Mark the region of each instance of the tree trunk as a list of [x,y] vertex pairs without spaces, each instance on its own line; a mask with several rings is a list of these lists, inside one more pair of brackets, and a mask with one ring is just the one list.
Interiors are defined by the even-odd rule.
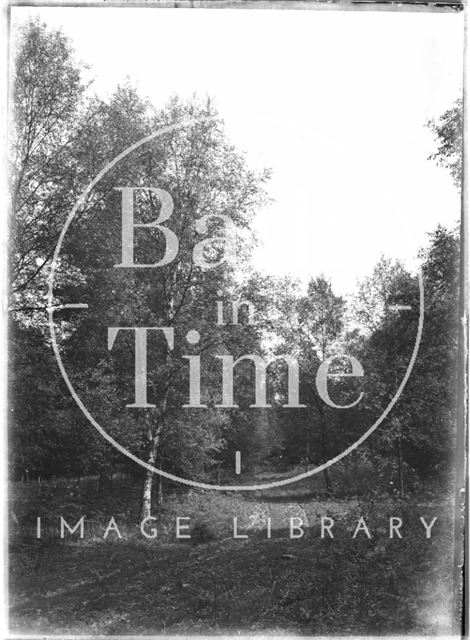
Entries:
[[160,474],[158,477],[157,486],[157,506],[161,506],[163,502],[163,478]]
[[98,491],[101,493],[109,489],[112,485],[112,481],[111,476],[109,472],[109,470],[102,470],[99,472],[98,481]]
[[144,482],[142,495],[141,512],[141,520],[145,520],[151,516],[152,490],[153,478],[153,474],[150,470],[146,470]]
[[333,491],[331,479],[328,468],[327,468],[323,470],[323,472],[326,488],[328,495],[332,495]]
[[[146,469],[142,493],[141,510],[141,521],[151,516],[152,502],[153,472],[153,471]],[[148,465],[154,465],[156,459],[156,455],[158,444],[158,437],[153,437],[150,443],[147,461]]]
[[[320,420],[321,441],[322,451],[322,461],[323,463],[327,462],[327,452],[326,433],[326,429],[324,411],[320,402],[315,393]],[[325,468],[323,472],[326,488],[328,495],[332,495],[333,489],[329,469]]]
[[[162,505],[163,501],[163,476],[159,474],[157,480],[157,498],[156,502],[159,507]],[[161,469],[163,468],[163,464],[162,455],[161,452],[158,458],[158,468]]]
[[402,444],[401,433],[399,433],[397,440],[397,450],[398,472],[399,490],[399,494],[400,498],[405,498],[404,483],[403,457],[402,454]]

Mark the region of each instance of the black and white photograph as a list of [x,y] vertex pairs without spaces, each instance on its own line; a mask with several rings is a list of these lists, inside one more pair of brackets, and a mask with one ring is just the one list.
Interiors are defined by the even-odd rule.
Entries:
[[28,2],[4,4],[6,50],[6,207],[3,214],[5,307],[4,322],[4,637],[13,639],[103,637],[466,637],[464,569],[468,355],[466,189],[465,170],[465,8],[461,2],[276,2]]

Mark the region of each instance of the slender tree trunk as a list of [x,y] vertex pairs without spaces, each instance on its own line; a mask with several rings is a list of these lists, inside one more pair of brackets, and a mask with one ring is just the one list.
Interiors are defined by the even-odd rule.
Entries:
[[[322,415],[320,420],[321,428],[322,453],[322,461],[325,462],[327,461],[326,436],[325,431],[324,416]],[[331,479],[328,468],[324,468],[323,473],[327,492],[330,496],[333,491]]]
[[144,482],[142,495],[141,512],[141,520],[151,517],[152,488],[153,478],[153,474],[150,470],[146,470]]
[[400,498],[405,498],[404,481],[403,458],[402,451],[402,442],[401,433],[399,433],[397,439],[397,452],[398,472],[399,490],[399,494]]
[[[315,401],[316,403],[320,419],[321,446],[322,448],[322,461],[324,464],[327,460],[327,458],[326,426],[325,421],[324,409],[316,393],[314,392]],[[329,470],[330,469],[326,468],[323,470],[323,474],[328,495],[332,495],[333,489]]]
[[99,472],[98,481],[98,490],[100,493],[110,488],[112,483],[111,477],[108,470],[102,470]]
[[[141,520],[151,517],[152,500],[153,472],[149,470],[146,470],[142,493],[141,508]],[[154,465],[156,458],[158,443],[158,437],[153,437],[149,446],[149,450],[147,458],[147,463],[150,465]]]
[[[163,477],[162,475],[158,475],[157,484],[157,504],[160,508],[163,502]],[[163,465],[162,456],[160,453],[159,459],[158,466],[161,470],[162,468],[162,463]]]
[[[405,497],[404,476],[403,463],[402,440],[402,427],[399,419],[397,419],[396,428],[397,426],[396,447],[397,454],[398,472],[398,481],[399,497],[403,499]],[[395,349],[393,351],[394,382],[394,388],[396,389],[398,385],[398,380],[396,364],[397,359]]]
[[[156,459],[160,437],[164,424],[164,419],[170,386],[167,386],[163,396],[158,414],[153,424],[148,425],[148,431],[150,440],[147,461],[148,464],[154,466]],[[141,510],[141,520],[151,517],[153,480],[153,471],[146,470],[142,493]],[[167,324],[174,322],[175,317],[174,304],[174,298],[172,294],[167,301]],[[157,490],[157,503],[161,504],[163,497],[162,477],[159,475]],[[168,364],[170,357],[170,352],[166,352],[165,364]],[[173,271],[173,282],[175,282],[177,273]]]
[[325,483],[328,495],[332,495],[333,491],[331,479],[328,469],[324,469],[323,473],[324,475]]
[[310,443],[311,433],[311,429],[309,429],[307,435],[306,449],[305,462],[304,467],[305,465],[305,471],[307,471],[310,463],[311,450]]
[[163,502],[163,478],[160,474],[158,477],[157,486],[157,506],[161,506]]

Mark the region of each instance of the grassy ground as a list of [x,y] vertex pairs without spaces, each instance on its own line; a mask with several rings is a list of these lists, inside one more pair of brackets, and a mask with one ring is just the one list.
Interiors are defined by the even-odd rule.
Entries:
[[[138,489],[123,481],[101,494],[94,485],[78,487],[67,483],[19,486],[10,504],[18,521],[12,528],[10,564],[11,632],[68,634],[233,633],[240,631],[307,634],[450,634],[452,562],[452,514],[448,503],[418,499],[407,503],[384,498],[331,500],[305,499],[305,490],[299,490],[297,501],[291,487],[286,494],[250,496],[193,491],[169,495],[157,519],[158,539],[145,540],[135,523]],[[85,538],[79,541],[76,534],[62,541],[56,534],[61,513],[72,524],[82,515],[86,515]],[[190,516],[192,540],[175,540],[175,516]],[[320,517],[329,515],[335,519],[335,539],[320,538]],[[289,539],[289,516],[302,517],[306,534],[300,539]],[[388,516],[400,516],[403,520],[403,539],[389,539]],[[438,517],[431,539],[427,539],[419,517]],[[351,539],[359,517],[363,516],[373,537],[370,541],[363,532]],[[113,532],[103,541],[103,533],[111,515],[115,517],[123,539]],[[237,515],[241,529],[249,539],[233,540],[232,518]],[[45,537],[39,541],[34,538],[35,516],[42,516]],[[266,519],[272,520],[272,539],[266,539]]]

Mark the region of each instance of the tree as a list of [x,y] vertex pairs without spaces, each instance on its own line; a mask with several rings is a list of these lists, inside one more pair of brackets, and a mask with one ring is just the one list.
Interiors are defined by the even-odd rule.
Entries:
[[[367,423],[373,423],[388,404],[396,392],[410,360],[416,336],[419,294],[416,283],[408,272],[399,264],[382,258],[376,266],[371,277],[365,279],[359,284],[357,297],[354,303],[355,315],[367,337],[362,349],[361,359],[367,371],[367,387],[361,409]],[[380,455],[395,458],[397,478],[400,495],[404,496],[404,465],[403,444],[407,432],[411,430],[410,415],[400,410],[404,403],[401,399],[399,405],[394,407],[393,413],[385,429],[379,430],[380,437],[375,439],[372,445]],[[398,310],[401,305],[410,306],[411,310],[403,311]]]
[[[446,463],[452,449],[455,415],[454,379],[456,358],[457,319],[455,301],[457,281],[458,241],[454,233],[439,227],[430,237],[429,245],[420,252],[424,283],[424,328],[416,361],[410,378],[391,415],[368,442],[368,446],[375,456],[395,459],[396,478],[401,496],[406,492],[405,467],[412,469],[422,478],[445,476]],[[356,317],[366,337],[359,349],[360,359],[367,374],[367,388],[361,408],[363,422],[371,423],[377,418],[394,395],[409,363],[416,338],[419,294],[416,279],[397,263],[382,259],[374,269],[372,276],[360,283],[355,303]],[[411,305],[411,310],[397,311],[394,305]]]
[[[12,381],[11,392],[21,425],[15,429],[26,437],[15,439],[15,451],[22,446],[25,460],[33,428],[45,442],[57,432],[54,416],[40,406],[56,406],[57,394],[68,399],[61,404],[61,420],[82,434],[84,418],[71,403],[59,377],[48,375],[51,368],[41,369],[32,351],[39,346],[50,355],[45,312],[46,271],[65,219],[83,188],[109,161],[137,141],[165,125],[182,123],[186,118],[214,118],[164,135],[122,161],[98,183],[78,213],[65,238],[54,283],[54,304],[86,300],[91,310],[85,314],[64,310],[55,312],[56,333],[64,363],[77,365],[68,372],[77,389],[120,443],[152,464],[159,457],[168,470],[204,479],[224,440],[228,412],[221,410],[209,421],[206,409],[184,410],[181,405],[188,400],[184,337],[190,329],[199,329],[202,339],[190,352],[208,360],[201,401],[213,407],[220,374],[215,356],[232,338],[227,330],[215,325],[214,312],[219,289],[233,290],[233,273],[242,269],[250,250],[249,223],[254,210],[264,197],[262,187],[269,174],[250,172],[242,155],[226,140],[222,125],[210,100],[182,102],[175,96],[163,109],[155,109],[128,84],[120,86],[109,101],[85,97],[80,66],[75,63],[70,42],[62,35],[33,20],[19,30],[13,93],[13,114],[16,129],[11,141],[12,225],[11,292],[13,359],[19,375]],[[124,185],[159,187],[171,194],[175,212],[169,224],[178,239],[179,253],[169,266],[145,272],[138,269],[113,269],[120,257],[120,195],[115,188]],[[148,372],[148,398],[157,399],[154,410],[141,409],[139,416],[124,408],[132,399],[134,370],[133,335],[122,330],[112,350],[108,352],[105,329],[118,324],[122,326],[168,326],[175,330],[175,350],[169,353],[161,339],[148,343],[155,358]],[[194,248],[204,246],[199,260],[216,262],[224,254],[223,219],[212,216],[204,233],[202,217],[210,213],[224,216],[242,231],[234,239],[234,259],[227,260],[219,267],[205,271],[193,261]],[[135,261],[156,261],[165,253],[164,236],[156,231],[135,235]],[[135,193],[136,218],[155,220],[161,205],[150,189]],[[97,451],[78,457],[81,469],[107,469],[106,459],[116,459],[104,441]],[[152,474],[146,474],[142,514],[150,513]],[[24,411],[19,400],[24,382],[28,384],[28,411]]]
[[11,252],[10,275],[13,307],[17,311],[31,311],[38,303],[38,282],[50,261],[57,238],[66,213],[72,205],[80,177],[70,150],[80,132],[80,113],[85,87],[81,78],[82,68],[75,60],[70,43],[61,32],[49,30],[36,19],[21,26],[16,35],[17,52],[12,97],[12,115],[14,122],[10,144],[11,212]]
[[[456,514],[463,513],[465,506],[464,488],[466,476],[466,466],[465,453],[467,440],[468,418],[468,255],[468,223],[465,218],[466,204],[466,195],[463,166],[463,99],[460,99],[453,108],[442,116],[439,123],[430,123],[439,144],[438,150],[432,157],[441,164],[449,168],[456,184],[460,187],[461,195],[459,285],[459,315],[457,373],[457,429],[455,466],[456,472],[455,495]],[[460,628],[462,593],[461,588],[463,559],[461,543],[462,532],[458,517],[456,516],[454,530],[454,628],[456,633]]]
[[[247,232],[255,208],[263,198],[262,185],[268,175],[249,172],[243,158],[226,140],[221,123],[210,101],[184,103],[175,97],[160,111],[149,109],[128,86],[118,89],[108,108],[102,108],[101,136],[114,135],[126,149],[129,127],[138,139],[165,125],[182,123],[190,117],[200,121],[191,127],[176,129],[141,148],[103,179],[79,224],[72,229],[64,247],[70,263],[85,276],[81,283],[57,288],[56,295],[61,300],[86,300],[91,310],[78,319],[72,337],[63,345],[69,361],[88,369],[101,368],[116,390],[114,409],[126,414],[125,421],[110,421],[118,437],[122,437],[122,428],[133,435],[134,447],[150,465],[173,448],[170,443],[190,425],[192,430],[178,462],[188,474],[195,466],[189,462],[195,439],[206,444],[195,460],[200,473],[204,473],[203,451],[216,451],[219,447],[216,425],[201,415],[202,407],[190,412],[182,407],[188,400],[186,351],[201,358],[201,365],[218,353],[227,341],[226,330],[215,325],[217,290],[232,290],[233,275],[249,254],[247,237],[232,236],[231,227]],[[171,262],[155,269],[115,268],[121,253],[120,193],[113,188],[124,184],[141,187],[134,195],[135,219],[150,221],[159,217],[160,203],[149,187],[157,186],[171,196],[175,212],[167,223],[177,241],[178,252]],[[117,324],[121,327],[165,327],[174,332],[174,348],[168,349],[161,334],[149,336],[152,359],[148,367],[146,392],[151,408],[125,409],[126,405],[133,404],[134,384],[134,333],[122,330],[110,352],[103,329]],[[136,234],[134,252],[136,262],[153,263],[166,254],[165,236],[156,231]],[[145,478],[141,514],[144,519],[150,515],[153,473],[148,471]],[[215,380],[212,364],[207,366],[209,387],[202,395],[201,404],[214,403],[210,383]],[[189,331],[199,331],[200,342],[192,348],[185,341]],[[225,227],[235,247],[233,253],[226,250]],[[81,394],[88,395],[88,381],[81,376]],[[201,259],[210,267],[225,258],[217,268],[201,268]],[[203,247],[198,263],[193,256]],[[200,224],[207,214],[208,228]]]
[[[316,385],[316,375],[318,368],[327,358],[338,353],[338,348],[342,336],[344,320],[344,302],[342,298],[335,295],[329,281],[322,275],[309,281],[306,294],[296,300],[295,313],[290,315],[290,325],[285,327],[284,341],[280,349],[296,356],[302,373],[301,390],[301,402],[308,406],[302,415],[296,414],[293,425],[291,416],[284,416],[285,428],[294,433],[294,424],[304,423],[300,435],[305,437],[304,459],[307,463],[327,461],[332,454],[329,446],[328,427],[331,416],[318,392]],[[328,493],[332,492],[332,483],[328,467],[323,472]]]
[[428,158],[435,160],[440,166],[444,166],[449,170],[456,185],[460,186],[462,181],[463,139],[463,100],[459,99],[452,108],[443,113],[437,120],[432,120],[428,122],[428,126],[435,136],[438,146],[436,151]]
[[[13,125],[10,129],[9,160],[11,194],[10,257],[10,292],[9,357],[11,364],[9,386],[11,421],[13,473],[24,473],[25,468],[32,474],[46,476],[55,473],[68,474],[77,470],[84,442],[71,427],[71,403],[63,398],[63,390],[45,336],[47,332],[45,305],[45,272],[68,206],[73,202],[80,178],[75,169],[71,150],[79,132],[79,116],[85,88],[81,78],[82,68],[75,60],[70,43],[60,32],[50,30],[37,20],[31,20],[20,27],[15,35],[16,54],[10,108]],[[70,273],[72,281],[77,274]]]

